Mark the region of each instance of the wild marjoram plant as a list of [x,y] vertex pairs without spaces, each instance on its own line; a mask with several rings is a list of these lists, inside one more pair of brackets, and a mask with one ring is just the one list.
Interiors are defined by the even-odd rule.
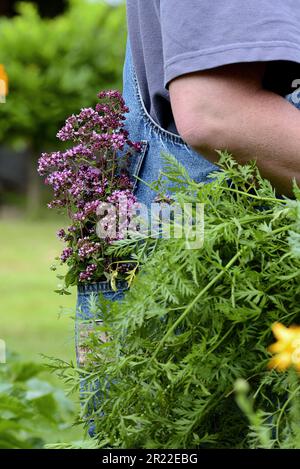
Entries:
[[[222,171],[214,173],[212,183],[199,184],[190,179],[185,170],[171,155],[165,155],[166,164],[164,172],[172,182],[172,197],[180,204],[189,203],[205,203],[205,239],[203,248],[187,250],[186,239],[155,239],[144,236],[142,244],[138,239],[135,256],[141,268],[123,302],[109,303],[100,296],[91,307],[104,317],[104,325],[96,326],[86,344],[88,350],[86,368],[74,371],[100,387],[99,394],[92,392],[86,396],[85,409],[98,397],[97,406],[92,416],[95,421],[97,447],[122,448],[244,448],[253,447],[253,425],[249,436],[248,421],[235,399],[234,385],[237,379],[244,379],[255,391],[253,407],[265,409],[253,423],[264,425],[269,437],[259,441],[258,446],[284,447],[288,428],[295,416],[290,406],[288,374],[267,369],[269,357],[267,348],[272,341],[271,325],[279,321],[287,326],[300,321],[300,190],[295,186],[295,200],[277,198],[269,182],[261,178],[254,164],[240,166],[226,154],[219,160]],[[110,246],[111,255],[131,257],[133,240],[123,238]],[[105,330],[110,341],[103,343],[97,338]],[[73,370],[62,362],[60,370],[68,375]],[[299,384],[292,396],[299,400]]]
[[[122,238],[125,234],[137,201],[133,193],[133,182],[130,176],[130,161],[134,151],[140,152],[141,147],[140,143],[130,141],[128,132],[124,128],[124,114],[129,111],[119,91],[109,90],[98,94],[100,102],[93,108],[85,108],[77,115],[70,116],[66,121],[65,126],[56,134],[61,141],[73,141],[75,145],[67,150],[41,154],[38,169],[40,176],[46,176],[45,183],[53,188],[54,200],[47,206],[65,211],[72,223],[67,230],[61,229],[57,234],[67,245],[60,257],[61,263],[67,263],[69,270],[64,278],[65,284],[58,293],[68,293],[66,287],[86,282],[104,280],[124,276],[130,267],[122,262],[114,263],[112,259],[106,252],[107,247],[113,240]],[[108,204],[119,209],[118,226],[113,230],[114,220],[109,215],[105,216]],[[100,240],[97,229],[97,223],[102,213],[103,236]]]

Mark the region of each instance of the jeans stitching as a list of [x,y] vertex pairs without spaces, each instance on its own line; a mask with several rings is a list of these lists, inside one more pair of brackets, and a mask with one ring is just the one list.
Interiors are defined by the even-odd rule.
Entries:
[[[137,161],[133,169],[132,174],[134,176],[138,176],[139,174],[144,161],[145,156],[148,148],[148,141],[144,140],[141,140],[142,145],[142,149],[141,153],[138,154]],[[136,190],[138,185],[138,179],[136,178],[134,178],[133,187],[133,192],[134,194]]]
[[133,69],[133,74],[135,85],[135,89],[137,96],[138,101],[140,105],[140,109],[143,116],[143,117],[154,131],[158,134],[163,136],[167,139],[172,142],[181,144],[185,147],[187,147],[187,145],[180,136],[172,133],[162,128],[159,124],[155,122],[151,116],[148,113],[144,105],[140,92],[139,86],[136,75],[134,70]]

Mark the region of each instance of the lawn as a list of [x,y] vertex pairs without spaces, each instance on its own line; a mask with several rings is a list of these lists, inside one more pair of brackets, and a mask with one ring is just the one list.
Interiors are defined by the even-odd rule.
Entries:
[[[20,354],[22,360],[44,361],[42,355],[57,357],[67,360],[75,360],[74,343],[74,323],[73,318],[76,299],[76,293],[74,289],[72,295],[63,297],[54,292],[58,282],[55,272],[49,270],[54,258],[60,252],[61,242],[56,239],[55,233],[60,226],[58,222],[54,220],[31,221],[18,219],[0,220],[0,241],[1,245],[0,258],[0,295],[1,301],[0,330],[0,339],[4,340],[8,349]],[[77,427],[66,432],[60,438],[66,441],[82,438],[82,431]],[[49,376],[50,381],[57,383],[57,379]]]

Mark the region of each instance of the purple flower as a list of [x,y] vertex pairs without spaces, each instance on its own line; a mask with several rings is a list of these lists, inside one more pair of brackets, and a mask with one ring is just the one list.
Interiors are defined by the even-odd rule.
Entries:
[[79,280],[80,282],[89,281],[91,280],[93,275],[97,269],[97,265],[95,264],[91,264],[89,265],[88,265],[85,271],[80,273],[79,278]]
[[49,173],[54,170],[63,169],[67,168],[66,167],[66,162],[64,156],[61,152],[54,152],[49,154],[43,153],[42,154],[38,162],[38,171],[41,176],[43,176]]
[[64,229],[59,229],[61,230],[57,231],[57,237],[60,239],[64,239],[66,235],[66,233]]
[[[127,190],[115,190],[112,195],[107,198],[107,201],[115,206],[117,210],[117,220],[115,218],[115,212],[113,209],[105,218],[106,225],[106,229],[108,233],[107,242],[110,243],[116,240],[124,239],[126,235],[129,228],[130,223],[138,207],[136,198],[130,190],[126,189]],[[117,227],[116,231],[115,236],[108,235],[113,231],[115,227],[116,221],[117,221]]]
[[61,140],[64,141],[71,140],[74,138],[75,130],[76,127],[78,123],[77,124],[77,119],[75,115],[73,115],[68,118],[64,127],[57,133],[57,137]]
[[60,258],[62,262],[66,262],[70,257],[73,253],[73,249],[68,247],[69,248],[65,248],[62,253],[60,257]]
[[[97,270],[96,260],[102,263],[107,259],[111,259],[109,255],[105,256],[105,248],[113,241],[125,237],[126,231],[135,211],[136,199],[132,192],[133,182],[128,173],[131,155],[141,150],[141,143],[131,141],[128,132],[125,128],[126,115],[129,111],[120,92],[116,90],[109,90],[98,93],[99,101],[94,108],[90,107],[82,108],[78,114],[71,115],[57,134],[58,138],[63,141],[71,140],[74,145],[65,150],[42,154],[38,163],[38,171],[45,181],[53,189],[53,200],[48,204],[49,208],[65,209],[68,216],[72,223],[66,231],[62,229],[58,231],[57,236],[64,241],[66,246],[61,255],[61,262],[69,261],[69,265],[80,270],[79,281],[89,281],[95,278]],[[112,213],[105,218],[105,227],[108,235],[102,239],[98,238],[96,227],[98,220],[97,210],[108,203],[116,208],[118,213],[117,232],[110,234],[115,221]],[[94,263],[90,264],[92,258]]]
[[86,237],[83,239],[79,239],[78,242],[78,254],[80,259],[83,260],[83,259],[92,257],[95,254],[99,252],[101,248],[101,244],[99,243],[92,242]]
[[66,202],[65,200],[61,200],[57,199],[52,201],[48,204],[48,208],[60,208],[65,206]]

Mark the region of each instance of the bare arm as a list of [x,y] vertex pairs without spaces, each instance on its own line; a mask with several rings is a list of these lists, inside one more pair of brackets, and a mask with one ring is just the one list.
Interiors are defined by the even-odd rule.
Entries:
[[171,104],[177,128],[183,139],[197,151],[212,161],[216,161],[218,156],[215,150],[228,150],[239,162],[243,163],[255,159],[262,175],[270,180],[279,193],[290,195],[293,177],[300,183],[300,111],[293,106],[280,96],[262,88],[262,80],[265,68],[265,63],[248,63],[230,65],[202,72],[193,73],[181,76],[171,81],[169,87]]

